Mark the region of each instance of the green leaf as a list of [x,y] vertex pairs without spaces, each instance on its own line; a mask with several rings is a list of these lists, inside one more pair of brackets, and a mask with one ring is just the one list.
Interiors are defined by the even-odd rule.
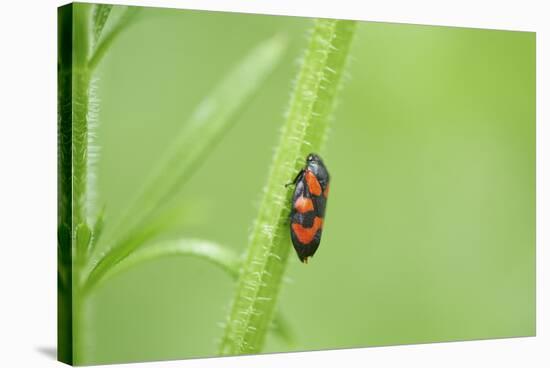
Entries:
[[91,43],[90,22],[91,21],[90,12],[91,8],[88,4],[78,3],[72,4],[74,21],[73,28],[72,40],[73,67],[80,69],[84,69],[89,56]]
[[[134,267],[161,258],[178,256],[191,257],[204,260],[218,267],[227,273],[235,280],[238,278],[242,262],[241,258],[233,250],[210,241],[198,239],[187,239],[170,240],[160,242],[140,248],[110,269],[97,282],[98,286],[109,279]],[[277,312],[272,327],[272,332],[291,347],[294,345],[294,336],[289,324],[282,313]]]
[[196,239],[181,239],[177,240],[169,240],[142,247],[138,249],[130,255],[104,273],[101,279],[98,280],[98,285],[110,278],[126,270],[135,266],[155,259],[167,257],[180,256],[194,257],[205,260],[221,268],[234,278],[238,277],[241,261],[237,254],[233,251],[216,243],[204,240]]
[[96,45],[101,36],[102,31],[108,19],[112,9],[114,5],[102,4],[94,4],[92,12],[92,24],[93,40],[94,46]]
[[90,245],[87,251],[87,255],[91,254],[102,235],[105,223],[105,205],[100,211],[97,216],[92,232],[92,238],[90,242]]
[[271,74],[280,60],[286,44],[280,37],[275,37],[262,43],[254,49],[232,69],[200,104],[191,115],[160,160],[155,163],[155,167],[139,192],[137,197],[129,207],[126,216],[118,227],[125,230],[129,219],[138,224],[150,215],[164,203],[178,192],[204,160],[224,134],[235,122],[240,113],[260,89],[267,76]]
[[[105,26],[107,18],[101,23],[100,19],[98,19],[98,27],[100,27],[98,38],[96,38],[97,43],[88,62],[88,66],[90,70],[94,70],[106,54],[112,44],[123,31],[127,30],[129,26],[133,24],[137,18],[137,16],[141,11],[142,7],[132,6],[124,6],[122,13],[106,30]],[[103,9],[98,17],[104,17],[107,10]],[[95,21],[96,19],[94,15],[94,36],[95,34],[96,25]],[[107,16],[111,15],[112,9],[109,9]],[[99,40],[99,34],[102,37]]]
[[165,154],[156,164],[152,174],[145,183],[134,201],[128,206],[126,214],[114,228],[120,236],[116,239],[106,236],[112,243],[111,247],[90,274],[91,279],[99,278],[108,268],[122,260],[144,242],[140,240],[148,240],[157,235],[148,230],[146,235],[142,236],[149,223],[156,220],[160,208],[177,194],[192,174],[234,122],[239,114],[259,90],[267,77],[271,74],[281,58],[286,42],[278,36],[262,43],[255,48],[228,73],[207,97],[203,100],[177,135]]
[[[99,258],[91,256],[92,261],[87,265],[87,269],[83,271],[83,276],[81,282],[83,282],[86,292],[95,287],[99,280],[103,278],[104,274],[129,255],[129,253],[122,255],[117,251],[130,249],[135,250],[160,234],[175,226],[180,220],[193,211],[193,206],[184,206],[177,202],[176,205],[169,208],[145,223],[136,231],[129,233],[118,241],[107,253],[100,254]],[[97,248],[93,250],[99,251]]]
[[81,223],[76,226],[76,240],[77,258],[77,262],[81,263],[85,260],[85,256],[87,252],[91,240],[92,234],[90,229],[86,223]]
[[246,256],[220,348],[220,354],[225,355],[252,354],[260,352],[272,320],[278,295],[291,246],[289,237],[288,220],[292,188],[284,186],[291,181],[302,166],[308,153],[319,152],[326,138],[328,122],[333,109],[355,27],[355,22],[329,19],[321,19],[316,21],[309,45],[305,55],[290,104],[289,112],[272,164],[257,217],[250,237]]

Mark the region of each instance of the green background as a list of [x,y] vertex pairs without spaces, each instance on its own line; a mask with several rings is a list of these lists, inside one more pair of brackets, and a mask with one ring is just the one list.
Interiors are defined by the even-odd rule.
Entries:
[[[310,263],[304,266],[292,253],[279,303],[296,336],[296,345],[291,348],[270,334],[264,352],[370,346],[535,335],[535,33],[362,22],[358,25],[349,68],[324,157],[333,178],[322,245]],[[167,145],[197,105],[223,75],[255,45],[277,34],[285,34],[290,42],[284,60],[234,126],[182,190],[178,201],[189,208],[186,222],[165,237],[182,235],[212,240],[241,251],[245,247],[284,114],[301,53],[312,19],[148,8],[141,15],[139,21],[120,36],[99,68],[96,84],[100,103],[98,141],[102,153],[98,166],[99,204],[106,204],[108,223],[120,215]],[[116,277],[92,295],[88,352],[98,362],[112,362],[214,356],[235,285],[226,274],[199,259],[172,258],[149,262]]]

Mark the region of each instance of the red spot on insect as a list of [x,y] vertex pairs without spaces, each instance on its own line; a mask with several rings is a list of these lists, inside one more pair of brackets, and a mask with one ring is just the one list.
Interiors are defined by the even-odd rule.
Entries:
[[321,195],[322,191],[321,185],[313,172],[312,172],[308,170],[305,175],[306,182],[309,189],[309,192],[314,195],[317,196]]
[[329,186],[328,183],[323,193],[324,197],[327,198],[328,198],[329,190]]
[[301,196],[296,199],[294,207],[300,213],[305,213],[311,211],[315,210],[314,209],[313,203],[311,199]]
[[322,228],[323,224],[323,220],[319,216],[314,218],[313,226],[309,228],[304,228],[301,224],[293,223],[292,225],[292,229],[299,242],[305,245],[309,244],[314,238],[318,230]]

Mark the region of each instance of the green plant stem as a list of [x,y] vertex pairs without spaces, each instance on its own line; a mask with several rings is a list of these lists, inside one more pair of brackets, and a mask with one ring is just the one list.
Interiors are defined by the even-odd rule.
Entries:
[[[93,213],[89,207],[91,191],[90,152],[93,148],[90,143],[90,129],[96,112],[92,94],[92,69],[89,65],[91,47],[96,45],[92,40],[92,22],[96,39],[100,35],[110,13],[110,6],[97,6],[100,12],[96,12],[91,16],[91,7],[86,4],[70,4],[59,9],[59,34],[58,95],[59,193],[58,237],[58,298],[60,323],[59,356],[62,361],[71,364],[82,364],[85,360],[87,327],[85,323],[87,301],[82,292],[83,271],[87,262],[89,247],[94,234],[90,228]],[[102,52],[120,31],[116,28]]]
[[87,335],[92,327],[86,323],[86,318],[88,315],[87,306],[88,308],[88,298],[81,293],[81,288],[77,286],[73,286],[73,310],[72,314],[73,322],[73,364],[78,365],[86,364],[87,360],[86,355],[89,350],[86,346],[88,340]]
[[89,99],[88,87],[89,89],[90,76],[87,70],[83,69],[73,71],[73,100],[72,123],[72,175],[73,181],[72,185],[73,201],[73,219],[75,227],[86,221],[86,206],[87,202],[86,197],[87,182],[88,152],[87,148],[88,144],[88,123],[87,119]]
[[72,331],[73,341],[72,352],[73,364],[80,364],[83,360],[86,327],[83,323],[85,301],[80,294],[82,271],[86,262],[85,254],[90,236],[90,232],[87,222],[88,159],[88,143],[90,88],[91,75],[86,65],[90,46],[89,30],[90,24],[89,7],[76,4],[74,10],[73,60],[71,69],[72,89],[71,138],[71,152],[72,156],[71,169],[72,214],[71,229],[72,257],[73,261],[72,276]]
[[285,188],[285,184],[291,182],[309,152],[319,151],[325,139],[329,117],[332,111],[342,73],[345,66],[350,44],[355,28],[355,22],[336,20],[317,20],[299,73],[296,87],[291,99],[289,113],[275,154],[258,215],[251,234],[244,264],[220,347],[220,354],[227,355],[256,353],[261,351],[268,330],[271,323],[290,248],[288,224],[289,206],[292,187]]
[[90,235],[90,231],[87,224],[87,200],[86,196],[88,171],[88,123],[89,89],[90,75],[86,69],[73,69],[73,80],[72,143],[72,202],[73,208],[72,212],[73,244],[73,350],[74,363],[83,362],[84,347],[86,328],[82,320],[85,315],[85,301],[80,292],[82,273],[86,260],[86,253]]

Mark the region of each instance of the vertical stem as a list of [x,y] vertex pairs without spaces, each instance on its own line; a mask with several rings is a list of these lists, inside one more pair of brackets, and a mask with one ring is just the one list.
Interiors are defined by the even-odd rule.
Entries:
[[73,347],[72,302],[73,298],[72,291],[72,218],[71,190],[72,176],[71,170],[72,156],[71,144],[72,130],[72,63],[73,5],[69,4],[58,9],[58,129],[58,214],[57,218],[58,224],[58,244],[57,248],[58,266],[57,286],[58,284],[57,335],[58,359],[63,362],[69,364],[73,364]]
[[72,267],[72,312],[73,364],[83,364],[85,354],[85,336],[87,329],[83,322],[85,315],[84,309],[86,301],[80,292],[82,282],[81,278],[86,260],[85,258],[88,244],[91,236],[87,220],[88,152],[89,109],[90,95],[90,73],[87,64],[90,42],[90,6],[86,4],[75,4],[73,15],[73,37],[71,75],[71,155],[71,191],[72,215],[71,219]]
[[290,199],[292,188],[285,188],[285,184],[291,181],[309,152],[319,151],[325,138],[329,117],[333,109],[337,90],[346,61],[356,22],[336,20],[317,20],[299,73],[296,87],[290,103],[289,115],[283,129],[280,142],[277,148],[260,208],[249,242],[247,254],[220,348],[220,354],[227,355],[256,353],[261,351],[266,335],[271,323],[290,248],[288,221]]
[[[87,299],[82,289],[83,280],[89,247],[93,234],[90,228],[92,209],[88,205],[92,192],[90,165],[94,156],[90,142],[90,126],[96,111],[91,94],[91,76],[95,66],[90,66],[90,53],[104,27],[111,10],[112,5],[94,5],[78,3],[60,7],[58,13],[58,146],[58,191],[59,195],[58,214],[58,301],[59,359],[69,364],[81,364],[85,361],[87,328],[85,324]],[[139,7],[128,8],[117,26],[101,49],[104,54],[115,37],[133,18]],[[96,38],[92,46],[92,36]]]
[[87,168],[88,152],[87,148],[88,138],[88,127],[87,120],[89,97],[88,91],[90,78],[87,69],[73,70],[73,89],[72,102],[73,106],[72,121],[72,169],[73,181],[72,185],[73,203],[73,219],[75,227],[86,222],[86,199],[87,177]]
[[74,364],[78,359],[77,341],[82,341],[81,334],[84,330],[80,328],[77,317],[80,311],[77,292],[82,261],[79,249],[80,236],[86,228],[85,217],[86,174],[87,160],[87,123],[89,76],[83,63],[86,57],[87,44],[85,15],[80,6],[70,4],[59,9],[58,20],[58,190],[58,359],[66,363]]
[[73,214],[72,218],[73,232],[73,349],[73,358],[76,365],[84,362],[85,348],[84,350],[86,327],[83,323],[85,312],[84,308],[86,301],[80,290],[82,282],[81,278],[85,265],[87,248],[90,237],[89,227],[86,222],[86,203],[88,144],[88,123],[87,119],[89,103],[89,86],[90,76],[86,69],[73,71],[73,99],[72,104],[73,108],[72,119],[72,196]]
[[88,299],[82,292],[80,286],[74,286],[73,293],[73,316],[72,314],[73,322],[73,364],[77,365],[90,364],[87,334],[91,331],[88,330],[93,327],[86,324],[86,320],[88,313],[87,309],[88,305]]

